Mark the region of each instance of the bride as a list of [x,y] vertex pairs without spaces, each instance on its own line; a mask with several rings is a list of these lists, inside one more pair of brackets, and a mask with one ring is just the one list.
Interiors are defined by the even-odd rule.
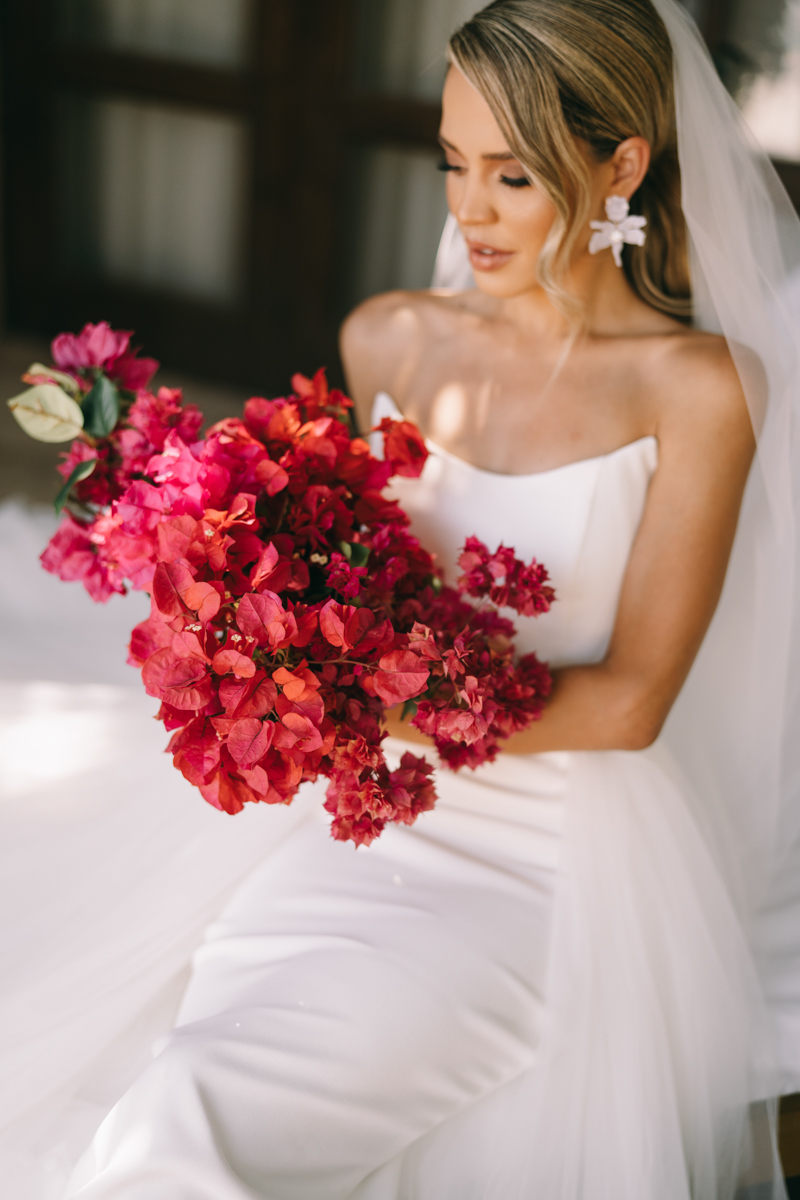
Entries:
[[[423,477],[394,487],[418,534],[452,575],[457,549],[469,533],[547,564],[558,598],[548,615],[517,621],[520,650],[534,649],[554,667],[555,688],[542,720],[510,741],[497,762],[470,773],[437,772],[438,807],[359,852],[330,840],[312,788],[273,841],[243,855],[238,871],[249,873],[204,933],[173,1031],[156,1043],[153,1060],[111,1110],[75,1171],[67,1194],[85,1200],[691,1200],[786,1196],[775,1149],[774,1097],[800,1081],[797,907],[797,649],[793,637],[798,372],[791,282],[783,265],[800,246],[800,229],[767,165],[750,146],[689,21],[671,0],[495,0],[451,38],[440,135],[456,257],[468,252],[475,290],[387,294],[363,304],[343,326],[342,355],[363,428],[400,411],[430,439]],[[115,999],[103,998],[103,1019],[143,974],[142,944],[131,932],[132,966],[115,966]],[[393,713],[391,752],[424,738]],[[176,970],[188,944],[173,931],[159,950]],[[214,837],[189,864],[210,880]],[[192,903],[182,895],[184,934],[192,929]]]

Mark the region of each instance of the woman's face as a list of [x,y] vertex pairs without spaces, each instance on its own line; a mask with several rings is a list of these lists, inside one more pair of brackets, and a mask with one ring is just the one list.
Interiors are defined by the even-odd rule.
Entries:
[[537,288],[537,263],[555,216],[555,208],[546,195],[527,179],[519,162],[511,152],[487,102],[458,69],[450,67],[444,89],[440,139],[443,149],[449,207],[466,239],[477,288],[503,299]]

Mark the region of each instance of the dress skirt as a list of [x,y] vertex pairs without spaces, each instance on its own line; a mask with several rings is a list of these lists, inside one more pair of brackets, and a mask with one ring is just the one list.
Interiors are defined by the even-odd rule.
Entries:
[[85,1200],[727,1200],[735,1195],[782,1197],[769,1120],[757,1119],[772,1056],[768,1023],[743,931],[692,811],[691,798],[662,747],[646,751],[559,753],[501,759],[472,773],[438,772],[439,803],[411,828],[391,827],[368,849],[332,842],[318,796],[307,797],[308,815],[237,890],[197,952],[175,1030],[154,1047],[154,1061],[113,1109],[73,1176],[68,1195]]

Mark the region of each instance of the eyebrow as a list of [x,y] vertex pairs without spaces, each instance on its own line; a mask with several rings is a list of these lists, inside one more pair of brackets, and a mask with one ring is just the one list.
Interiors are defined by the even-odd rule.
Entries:
[[[481,156],[483,160],[503,162],[510,161],[517,161],[516,156],[509,152],[498,152],[496,153],[486,153]],[[461,153],[454,145],[441,136],[437,137],[442,146],[456,153]]]

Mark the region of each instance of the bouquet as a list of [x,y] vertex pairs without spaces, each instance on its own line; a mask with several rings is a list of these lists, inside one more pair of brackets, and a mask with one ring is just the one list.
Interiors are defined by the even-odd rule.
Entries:
[[63,522],[40,558],[45,568],[66,580],[80,580],[96,602],[132,587],[150,593],[152,614],[132,631],[129,661],[140,669],[147,693],[158,698],[175,765],[211,805],[233,815],[250,802],[289,804],[303,781],[325,776],[333,837],[367,845],[391,822],[411,823],[436,802],[430,763],[407,750],[392,771],[382,751],[384,713],[399,704],[414,726],[433,739],[442,763],[454,769],[494,760],[503,740],[538,717],[551,687],[547,667],[531,654],[515,660],[513,624],[498,607],[531,616],[547,610],[555,597],[542,564],[522,562],[502,544],[493,554],[476,538],[468,538],[460,558],[462,573],[455,587],[444,585],[433,558],[410,532],[408,516],[383,492],[392,475],[419,477],[428,454],[414,424],[386,419],[380,425],[385,455],[380,460],[350,428],[351,400],[327,385],[324,371],[292,377],[293,394],[281,399],[248,399],[242,417],[222,420],[200,435],[203,415],[171,388],[148,389],[158,364],[130,349],[130,335],[101,323],[53,341],[54,368],[35,363],[22,378],[31,388],[8,402],[18,422],[33,438],[73,442],[57,467],[65,482],[55,502]]

